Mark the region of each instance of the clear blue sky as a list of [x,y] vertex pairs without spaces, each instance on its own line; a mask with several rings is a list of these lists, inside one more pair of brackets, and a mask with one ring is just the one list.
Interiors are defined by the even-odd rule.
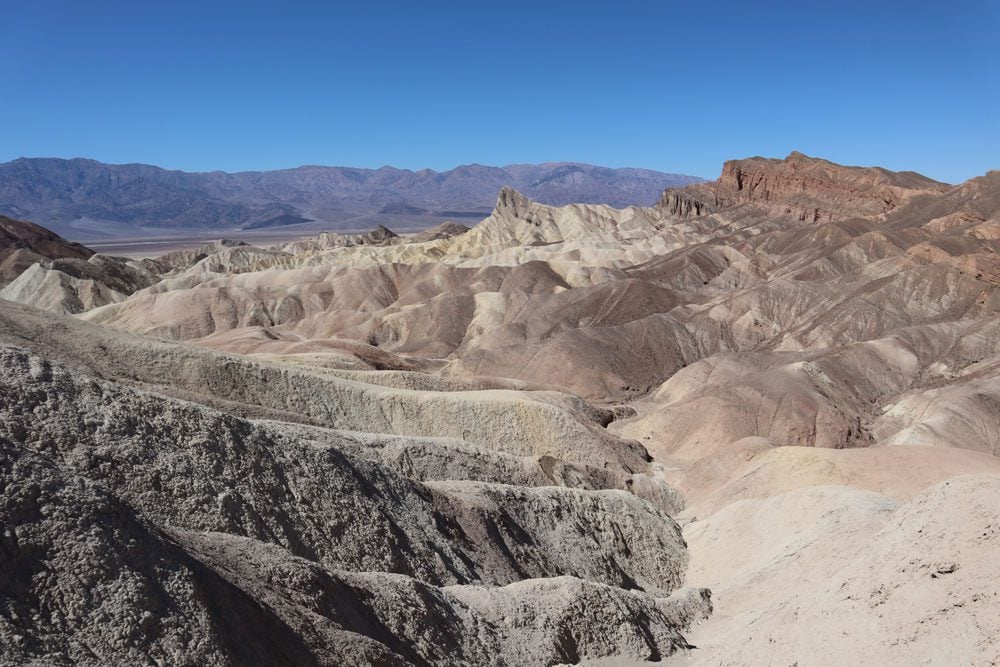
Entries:
[[715,177],[724,159],[754,155],[783,156],[793,149],[850,164],[879,164],[956,182],[1000,166],[1000,3],[994,0],[768,1],[442,2],[100,2],[32,0],[0,6],[3,56],[0,60],[0,161],[23,156],[83,156],[111,162],[144,162],[188,170],[266,169],[311,164],[448,168],[465,163],[497,164],[570,160],[617,166],[637,166]]

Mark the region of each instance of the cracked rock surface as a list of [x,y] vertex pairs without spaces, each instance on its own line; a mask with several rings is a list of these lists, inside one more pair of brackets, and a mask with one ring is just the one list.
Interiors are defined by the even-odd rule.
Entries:
[[[657,659],[688,645],[682,632],[712,608],[707,590],[686,588],[687,547],[673,518],[675,497],[667,486],[656,503],[620,488],[637,474],[510,454],[489,445],[430,436],[416,437],[406,464],[384,450],[403,447],[407,436],[367,434],[271,419],[255,420],[161,392],[146,382],[118,377],[105,365],[77,353],[64,354],[68,362],[48,359],[13,344],[9,334],[0,349],[0,442],[2,538],[0,545],[0,657],[9,664],[547,664],[611,656]],[[249,362],[199,352],[196,377]]]

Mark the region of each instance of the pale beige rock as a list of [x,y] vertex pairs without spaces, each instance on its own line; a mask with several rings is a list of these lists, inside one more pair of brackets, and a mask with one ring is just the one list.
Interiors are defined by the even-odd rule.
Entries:
[[737,503],[706,520],[689,524],[685,531],[695,564],[690,574],[713,584],[719,613],[693,633],[692,642],[700,647],[683,662],[711,665],[735,665],[764,663],[829,665],[856,664],[914,665],[990,664],[1000,659],[1000,591],[995,573],[995,555],[1000,534],[995,515],[1000,476],[958,476],[934,486],[900,507],[884,497],[841,487],[814,487],[762,500]]

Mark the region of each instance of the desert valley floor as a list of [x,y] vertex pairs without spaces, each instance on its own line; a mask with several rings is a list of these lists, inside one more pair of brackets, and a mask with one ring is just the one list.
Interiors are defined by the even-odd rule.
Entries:
[[908,172],[843,166],[795,153],[785,158],[727,161],[718,180],[668,189],[654,207],[545,206],[505,187],[490,217],[470,228],[452,221],[404,238],[383,227],[364,234],[329,233],[267,246],[221,241],[141,260],[101,254],[26,222],[0,217],[0,658],[2,664],[258,665],[516,665],[672,663],[686,665],[995,665],[1000,655],[1000,171],[951,186]]

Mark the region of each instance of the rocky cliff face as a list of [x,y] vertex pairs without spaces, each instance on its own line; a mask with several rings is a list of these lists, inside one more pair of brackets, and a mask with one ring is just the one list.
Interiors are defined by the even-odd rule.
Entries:
[[707,215],[715,210],[714,205],[700,198],[697,191],[691,191],[672,189],[668,189],[663,194],[657,204],[657,208],[667,215],[683,219]]
[[794,152],[782,160],[756,157],[725,162],[720,176],[715,182],[695,185],[679,190],[667,190],[658,205],[670,215],[689,217],[746,204],[765,206],[769,213],[791,217],[800,221],[812,223],[882,215],[891,211],[914,195],[945,192],[948,186],[913,172],[894,172],[881,168],[849,167]]

